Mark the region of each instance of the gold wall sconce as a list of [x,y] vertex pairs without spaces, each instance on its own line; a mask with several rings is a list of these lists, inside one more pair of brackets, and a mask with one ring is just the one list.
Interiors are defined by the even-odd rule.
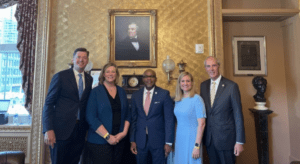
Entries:
[[[175,68],[175,63],[172,59],[171,60],[169,56],[166,57],[168,58],[164,60],[162,64],[163,69],[167,74],[168,83],[170,83],[171,80],[175,80],[179,78],[175,78],[170,75]],[[185,67],[187,63],[184,63],[182,59],[181,62],[176,65],[179,67],[179,73],[183,72],[184,70],[185,72]]]

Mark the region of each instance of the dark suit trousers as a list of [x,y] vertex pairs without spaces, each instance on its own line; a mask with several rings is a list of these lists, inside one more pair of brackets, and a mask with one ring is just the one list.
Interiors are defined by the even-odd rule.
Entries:
[[209,146],[206,146],[207,153],[209,157],[210,164],[235,164],[235,160],[236,158],[234,154],[234,149],[230,150],[217,150],[216,147],[213,142],[211,137],[211,141]]
[[147,164],[148,154],[148,152],[150,152],[152,157],[152,163],[155,164],[165,164],[166,158],[165,160],[164,145],[161,147],[163,148],[153,149],[151,146],[148,141],[148,135],[146,138],[146,146],[142,149],[138,147],[137,148],[137,164]]
[[76,124],[73,131],[70,136],[67,140],[56,140],[56,144],[54,144],[54,148],[52,149],[50,145],[50,148],[51,158],[52,164],[78,164],[84,146],[86,133],[86,130],[84,122],[80,121],[76,123]]

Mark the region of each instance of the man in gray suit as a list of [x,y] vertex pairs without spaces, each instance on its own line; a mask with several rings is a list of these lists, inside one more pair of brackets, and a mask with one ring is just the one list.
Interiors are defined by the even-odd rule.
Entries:
[[219,72],[220,62],[216,58],[209,56],[205,61],[205,67],[206,71],[211,78],[201,83],[201,96],[205,103],[206,112],[207,114],[206,125],[204,133],[204,142],[209,158],[211,164],[234,164],[237,155],[238,157],[243,150],[243,145],[245,142],[245,134],[241,102],[239,89],[236,83],[225,78],[221,76]]

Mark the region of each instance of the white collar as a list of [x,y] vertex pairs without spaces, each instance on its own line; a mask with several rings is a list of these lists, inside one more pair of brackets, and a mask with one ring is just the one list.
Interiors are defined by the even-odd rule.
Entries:
[[75,75],[81,74],[84,75],[84,72],[80,73],[76,70],[73,68],[73,71]]
[[151,94],[154,92],[155,86],[150,90],[147,90],[145,86],[144,88],[144,94],[147,94],[148,91],[150,91],[150,95]]

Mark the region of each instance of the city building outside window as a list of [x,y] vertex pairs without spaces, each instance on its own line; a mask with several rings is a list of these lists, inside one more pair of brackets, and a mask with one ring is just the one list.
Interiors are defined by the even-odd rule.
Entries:
[[31,124],[31,118],[29,112],[25,109],[24,105],[25,101],[25,96],[22,87],[22,75],[19,69],[20,57],[19,52],[17,48],[17,39],[18,35],[17,28],[17,22],[14,16],[16,9],[17,4],[13,6],[4,9],[0,9],[0,78],[1,76],[0,85],[0,125],[6,124],[9,125],[26,125]]

